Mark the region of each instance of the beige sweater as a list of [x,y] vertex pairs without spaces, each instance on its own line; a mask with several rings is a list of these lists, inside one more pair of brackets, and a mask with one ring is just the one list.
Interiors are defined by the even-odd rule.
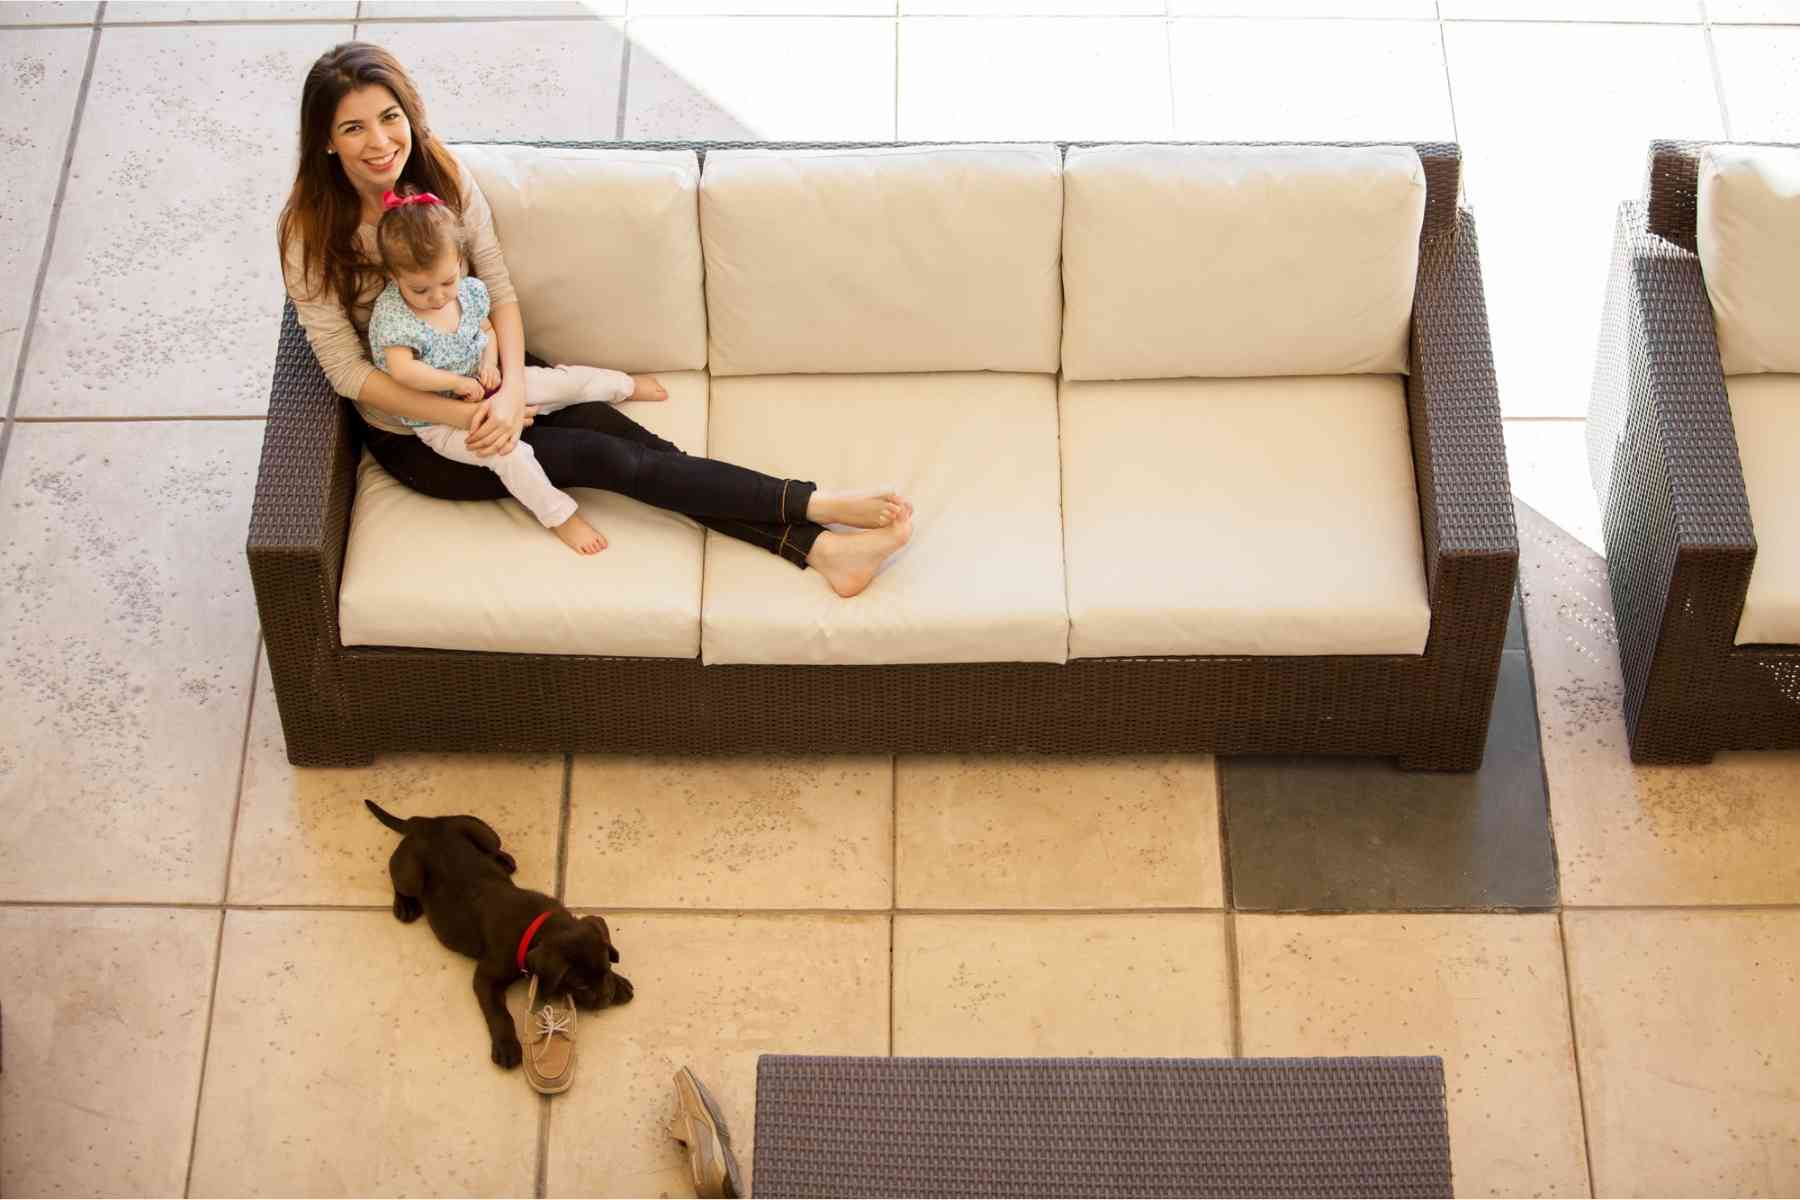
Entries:
[[[314,293],[306,287],[299,245],[293,246],[283,265],[284,281],[310,345],[335,391],[354,402],[368,424],[401,434],[414,432],[396,418],[358,400],[369,375],[376,369],[369,355],[366,333],[374,302],[386,283],[374,279],[348,313],[331,290]],[[470,172],[459,163],[460,181],[464,199],[463,219],[470,236],[472,270],[488,289],[492,309],[517,301],[494,229],[491,209]],[[377,261],[374,243],[375,225],[360,225],[356,235],[358,249],[370,263]]]

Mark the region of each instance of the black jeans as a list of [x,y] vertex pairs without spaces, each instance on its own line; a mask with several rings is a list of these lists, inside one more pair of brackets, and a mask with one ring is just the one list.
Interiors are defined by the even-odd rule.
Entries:
[[[634,422],[609,404],[586,402],[538,418],[522,432],[552,484],[560,488],[585,487],[604,489],[687,515],[704,526],[762,547],[802,568],[823,526],[805,519],[807,504],[816,487],[812,482],[781,479],[729,463],[688,454]],[[364,441],[377,461],[400,482],[426,495],[447,500],[493,500],[508,494],[497,476],[488,469],[442,458],[417,437],[389,432],[363,423]]]

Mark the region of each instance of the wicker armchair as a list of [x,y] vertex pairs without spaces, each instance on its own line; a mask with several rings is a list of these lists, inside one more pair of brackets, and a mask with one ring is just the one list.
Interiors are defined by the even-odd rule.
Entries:
[[[1411,768],[1468,770],[1482,761],[1518,552],[1473,220],[1458,204],[1459,150],[1450,144],[1419,145],[1429,182],[1406,387],[1432,620],[1425,652],[1417,655],[1095,658],[1059,664],[1005,662],[875,666],[702,665],[700,660],[488,653],[342,645],[338,625],[338,596],[359,448],[356,419],[329,386],[289,308],[281,331],[248,547],[251,571],[290,761],[310,765],[365,763],[382,750],[469,750],[695,753],[776,752],[1307,753],[1388,756]],[[670,144],[598,142],[579,145],[668,148]],[[710,144],[677,143],[704,155]]]
[[1800,747],[1800,646],[1733,645],[1757,551],[1711,306],[1696,252],[1696,198],[1700,144],[1657,140],[1650,148],[1645,196],[1621,205],[1587,430],[1590,467],[1601,510],[1624,682],[1624,707],[1633,761],[1645,763],[1702,763],[1719,750]]

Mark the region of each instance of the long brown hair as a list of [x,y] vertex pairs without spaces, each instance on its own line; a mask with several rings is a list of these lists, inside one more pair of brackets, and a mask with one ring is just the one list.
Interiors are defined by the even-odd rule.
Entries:
[[278,250],[284,263],[296,238],[301,249],[304,286],[314,295],[334,292],[347,314],[379,272],[357,252],[356,235],[360,222],[361,200],[335,156],[327,154],[338,104],[346,94],[373,85],[385,86],[394,96],[411,126],[411,149],[395,189],[403,182],[436,194],[459,217],[464,207],[456,161],[442,143],[431,135],[422,101],[405,69],[388,50],[367,42],[346,42],[322,54],[307,73],[301,103],[299,160],[295,180],[278,222]]

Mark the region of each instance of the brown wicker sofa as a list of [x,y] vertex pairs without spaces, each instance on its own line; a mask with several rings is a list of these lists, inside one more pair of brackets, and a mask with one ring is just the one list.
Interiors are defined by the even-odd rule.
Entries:
[[[1052,662],[982,661],[812,665],[570,653],[504,653],[342,643],[339,602],[361,455],[357,420],[327,384],[289,307],[280,337],[247,551],[289,758],[302,765],[361,764],[383,751],[457,750],[688,753],[790,752],[1293,753],[1383,756],[1415,769],[1473,770],[1482,759],[1518,554],[1473,218],[1459,203],[1459,150],[1451,144],[1419,144],[1426,192],[1405,361],[1403,445],[1409,439],[1430,623],[1419,654],[1126,654]],[[877,143],[756,144],[760,150],[852,150]],[[666,143],[574,143],[607,150],[670,148]],[[722,145],[679,143],[702,157]],[[1060,143],[1058,156],[1094,143]]]
[[1632,759],[1644,763],[1704,763],[1720,749],[1800,748],[1800,645],[1738,641],[1759,548],[1714,313],[1697,248],[1697,196],[1703,144],[1657,140],[1650,147],[1644,196],[1621,205],[1587,430],[1590,467],[1602,514],[1624,685],[1624,707]]

